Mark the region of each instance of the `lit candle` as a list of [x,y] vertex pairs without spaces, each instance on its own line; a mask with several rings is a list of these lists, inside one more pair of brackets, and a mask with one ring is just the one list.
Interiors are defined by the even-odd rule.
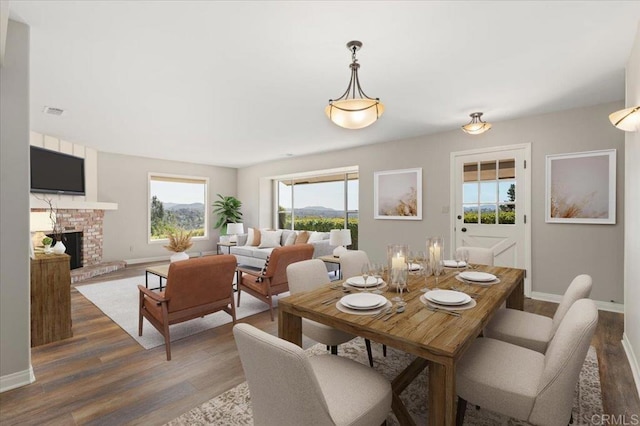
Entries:
[[405,257],[404,257],[399,254],[397,254],[397,256],[392,258],[392,268],[395,269],[404,269],[405,267]]

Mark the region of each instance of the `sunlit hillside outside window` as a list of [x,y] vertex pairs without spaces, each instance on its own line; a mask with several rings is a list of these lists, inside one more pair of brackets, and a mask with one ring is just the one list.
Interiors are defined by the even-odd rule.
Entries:
[[166,240],[169,234],[178,230],[191,231],[193,238],[208,238],[208,204],[207,200],[208,186],[208,178],[155,174],[149,174],[149,241],[156,241]]

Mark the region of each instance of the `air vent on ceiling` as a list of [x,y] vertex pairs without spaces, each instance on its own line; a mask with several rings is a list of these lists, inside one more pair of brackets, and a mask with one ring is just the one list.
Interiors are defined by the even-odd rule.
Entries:
[[52,107],[45,106],[43,109],[43,113],[53,115],[59,116],[63,115],[65,111],[64,110],[60,108]]

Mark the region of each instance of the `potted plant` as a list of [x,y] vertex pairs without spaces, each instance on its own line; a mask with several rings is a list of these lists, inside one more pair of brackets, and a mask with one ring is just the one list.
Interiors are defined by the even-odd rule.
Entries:
[[46,236],[42,239],[42,243],[44,247],[44,253],[49,254],[47,253],[51,253],[51,245],[53,241],[54,240],[50,237]]
[[220,194],[216,194],[220,199],[213,203],[213,213],[217,216],[217,220],[214,226],[214,229],[221,229],[222,233],[226,234],[226,225],[229,223],[241,223],[242,219],[242,214],[240,210],[242,202],[233,196],[223,196]]
[[[62,254],[66,252],[66,247],[63,242],[63,231],[62,227],[58,221],[57,215],[58,211],[51,198],[45,197],[41,198],[35,197],[47,203],[49,207],[48,211],[49,213],[49,217],[52,227],[53,240],[57,241],[51,250],[54,254]],[[45,244],[44,239],[43,240],[43,244]],[[51,240],[50,244],[54,242]]]
[[169,244],[164,246],[165,248],[176,253],[170,257],[170,261],[172,262],[189,259],[189,255],[185,253],[193,244],[191,240],[192,235],[192,231],[186,231],[182,229],[177,230],[173,231],[168,234]]

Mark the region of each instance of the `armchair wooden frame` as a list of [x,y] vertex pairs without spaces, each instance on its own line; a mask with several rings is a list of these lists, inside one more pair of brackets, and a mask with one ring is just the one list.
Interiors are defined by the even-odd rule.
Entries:
[[245,291],[253,296],[269,305],[271,321],[274,321],[273,304],[273,296],[289,291],[286,269],[289,264],[304,260],[308,260],[312,258],[314,250],[313,244],[299,244],[297,245],[274,248],[264,269],[250,268],[238,266],[238,289],[237,306],[240,306],[240,300],[241,292]]
[[144,317],[164,336],[167,360],[171,360],[170,332],[168,326],[204,316],[221,310],[226,312],[232,317],[233,325],[237,322],[233,294],[233,278],[237,261],[233,255],[218,255],[172,263],[169,268],[165,291],[157,293],[139,284],[139,336],[142,335]]

